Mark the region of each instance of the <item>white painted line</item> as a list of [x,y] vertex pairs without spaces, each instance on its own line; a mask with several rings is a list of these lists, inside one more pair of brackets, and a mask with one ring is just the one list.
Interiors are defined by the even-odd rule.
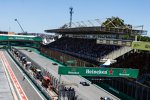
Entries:
[[44,99],[39,92],[35,87],[33,84],[26,75],[19,67],[16,63],[17,62],[13,62],[15,61],[8,55],[8,52],[7,54],[11,60],[16,66],[18,70],[23,74],[21,75],[25,75],[25,77],[29,83],[38,94],[41,98],[43,100],[44,100]]

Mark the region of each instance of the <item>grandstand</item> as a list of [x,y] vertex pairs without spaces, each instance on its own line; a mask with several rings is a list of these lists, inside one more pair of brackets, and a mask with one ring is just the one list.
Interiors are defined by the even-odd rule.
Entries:
[[63,37],[54,42],[49,44],[49,45],[44,46],[47,47],[51,49],[56,50],[56,49],[63,52],[64,53],[65,53],[75,56],[79,58],[81,58],[92,63],[91,61],[96,61],[98,62],[94,64],[97,65],[99,65],[98,60],[99,59],[110,52],[118,49],[122,47],[121,46],[111,45],[96,44],[96,41],[93,39],[87,39],[73,38]]
[[[140,35],[145,34],[148,32],[144,30],[137,30],[131,29],[115,28],[99,27],[95,26],[97,27],[84,27],[66,28],[56,29],[46,30],[44,31],[49,32],[56,33],[62,35],[62,37],[51,43],[47,45],[42,45],[41,48],[41,53],[50,57],[66,65],[76,66],[91,67],[98,67],[102,64],[101,60],[104,58],[114,60],[118,61],[117,62],[106,67],[121,68],[135,68],[140,69],[139,79],[123,78],[117,78],[97,77],[85,77],[88,79],[93,83],[97,84],[105,89],[123,99],[124,99],[129,96],[131,100],[132,99],[141,100],[150,98],[150,72],[149,64],[150,58],[150,53],[145,51],[140,51],[136,50],[136,51],[131,48],[131,45],[134,40],[136,35]],[[71,60],[76,61],[71,63],[67,62]],[[123,38],[128,35],[130,37],[128,38]],[[97,41],[101,41],[102,42],[97,42]]]

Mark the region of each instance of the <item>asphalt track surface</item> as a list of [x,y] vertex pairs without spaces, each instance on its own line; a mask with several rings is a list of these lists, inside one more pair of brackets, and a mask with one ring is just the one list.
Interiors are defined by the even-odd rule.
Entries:
[[[70,75],[62,75],[61,78],[61,82],[66,83],[76,83],[78,86],[79,87],[75,86],[70,86],[73,87],[79,96],[80,98],[81,96],[82,100],[100,100],[100,97],[109,97],[114,100],[118,100],[120,99],[115,96],[111,94],[99,87],[93,84],[92,85],[89,81],[90,86],[84,86],[80,84],[81,81],[85,81],[89,82],[87,80],[79,76],[72,75],[68,76]],[[41,55],[38,54],[34,52],[29,52],[25,50],[19,50],[29,57],[34,61],[37,63],[52,74],[52,75],[58,79],[59,79],[58,70],[58,65],[53,65],[52,62],[54,62],[46,58]]]
[[[29,100],[46,100],[40,92],[40,91],[37,90],[37,89],[33,84],[24,73],[20,70],[19,69],[17,65],[15,63],[11,58],[7,52],[5,51],[3,51],[3,52],[5,56],[5,58],[6,58],[14,73],[16,77],[22,88],[28,99]],[[23,81],[23,77],[24,75],[25,79]]]

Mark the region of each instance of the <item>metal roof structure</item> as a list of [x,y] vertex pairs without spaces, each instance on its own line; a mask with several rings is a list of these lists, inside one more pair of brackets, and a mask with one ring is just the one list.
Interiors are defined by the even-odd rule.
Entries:
[[81,27],[69,28],[65,28],[53,29],[45,30],[45,32],[50,33],[66,34],[121,34],[119,35],[123,34],[122,35],[126,34],[139,35],[146,35],[147,33],[147,31],[145,30],[140,30],[130,29],[116,28],[111,28],[99,26],[95,26],[91,27]]

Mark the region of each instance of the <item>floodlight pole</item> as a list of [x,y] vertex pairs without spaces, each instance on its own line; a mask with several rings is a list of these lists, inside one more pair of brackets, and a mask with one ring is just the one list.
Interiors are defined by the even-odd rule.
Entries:
[[72,20],[73,8],[74,7],[70,7],[70,21],[69,26],[71,29]]
[[17,22],[21,29],[23,33],[25,33],[22,27],[17,19],[14,20]]

